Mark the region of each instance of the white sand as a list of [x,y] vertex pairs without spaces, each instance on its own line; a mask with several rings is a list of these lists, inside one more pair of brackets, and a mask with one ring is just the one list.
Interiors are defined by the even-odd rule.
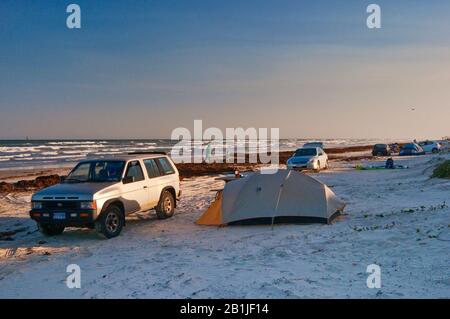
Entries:
[[[35,231],[36,227],[27,214],[30,194],[15,194],[0,198],[0,231],[26,228],[14,236],[14,241],[0,241],[0,298],[31,297],[70,298],[125,298],[129,297],[152,298],[293,298],[304,297],[347,298],[428,298],[437,297],[450,298],[450,210],[444,202],[450,203],[450,180],[430,180],[431,171],[438,157],[426,156],[403,160],[412,167],[406,170],[360,171],[350,169],[355,163],[334,164],[333,170],[313,175],[333,188],[334,192],[348,203],[345,216],[332,225],[276,225],[273,230],[268,226],[201,227],[193,223],[208,206],[214,194],[208,190],[221,188],[222,182],[215,181],[213,177],[198,178],[182,181],[184,195],[173,218],[161,221],[151,213],[130,217],[121,236],[111,240],[101,240],[93,230],[68,229],[62,236],[47,238]],[[72,263],[80,264],[82,271],[82,289],[68,289],[65,284],[66,266]],[[366,285],[366,266],[373,263],[381,266],[382,289],[369,289]]]

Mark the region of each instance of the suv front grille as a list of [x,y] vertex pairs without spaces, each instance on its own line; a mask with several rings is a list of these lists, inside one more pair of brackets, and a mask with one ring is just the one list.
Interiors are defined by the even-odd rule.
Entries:
[[43,201],[42,203],[42,207],[45,209],[75,209],[79,208],[79,202],[77,201]]

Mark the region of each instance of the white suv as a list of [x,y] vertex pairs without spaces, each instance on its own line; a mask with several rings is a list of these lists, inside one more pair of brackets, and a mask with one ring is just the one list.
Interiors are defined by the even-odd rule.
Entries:
[[125,215],[136,212],[146,211],[155,208],[158,219],[170,218],[174,213],[176,202],[181,193],[180,189],[179,172],[169,157],[162,153],[152,154],[139,154],[138,153],[110,158],[85,160],[78,163],[75,167],[61,183],[44,189],[32,195],[30,217],[36,221],[41,232],[47,235],[57,235],[62,233],[66,227],[85,227],[94,228],[107,238],[117,237],[125,224]]

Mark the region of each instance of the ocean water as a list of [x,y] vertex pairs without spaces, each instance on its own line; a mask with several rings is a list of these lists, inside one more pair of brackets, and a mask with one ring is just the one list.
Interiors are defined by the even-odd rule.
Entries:
[[[0,169],[31,168],[40,168],[70,166],[80,160],[88,158],[111,156],[119,154],[124,154],[137,151],[159,151],[170,152],[172,148],[178,141],[166,139],[151,139],[97,140],[93,139],[91,140],[0,140]],[[346,146],[363,145],[373,144],[381,141],[374,139],[321,139],[327,148]],[[314,139],[280,139],[279,146],[280,151],[294,150],[309,141],[317,141]],[[259,148],[263,149],[268,145],[267,141],[243,141],[249,153],[255,151]],[[200,141],[193,141],[191,151],[203,150],[207,147],[208,143]]]

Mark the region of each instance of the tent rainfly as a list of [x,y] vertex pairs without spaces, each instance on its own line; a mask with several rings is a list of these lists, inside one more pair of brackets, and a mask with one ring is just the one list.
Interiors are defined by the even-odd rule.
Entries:
[[329,223],[342,212],[345,206],[326,185],[307,175],[296,171],[279,169],[275,174],[265,174],[257,172],[247,177],[227,183],[223,191],[219,192],[207,211],[195,222],[200,225],[224,225],[236,223],[253,223],[257,222],[272,223],[293,221],[309,223],[313,222],[324,223]]

